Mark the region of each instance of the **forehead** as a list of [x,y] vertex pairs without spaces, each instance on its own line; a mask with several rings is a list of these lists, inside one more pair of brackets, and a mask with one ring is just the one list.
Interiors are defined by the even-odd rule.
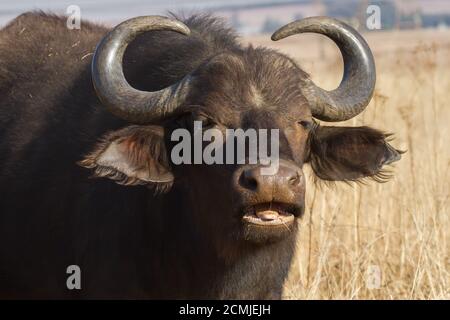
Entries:
[[307,75],[289,58],[277,52],[261,48],[249,48],[242,51],[230,53],[223,53],[214,57],[201,68],[196,75],[196,93],[190,100],[193,105],[197,105],[213,117],[222,118],[230,120],[237,117],[241,118],[243,114],[249,114],[270,116],[276,116],[282,118],[297,118],[310,116],[310,111],[305,98],[302,94],[300,84]]

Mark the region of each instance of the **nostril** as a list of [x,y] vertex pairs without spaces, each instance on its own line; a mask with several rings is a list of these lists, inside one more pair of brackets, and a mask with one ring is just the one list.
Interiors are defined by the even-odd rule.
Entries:
[[245,188],[254,191],[258,188],[258,183],[257,178],[256,178],[251,170],[247,170],[245,171],[244,171],[240,178],[240,184]]
[[246,179],[247,184],[247,188],[251,190],[256,190],[258,185],[258,183],[256,179],[254,178],[250,178]]

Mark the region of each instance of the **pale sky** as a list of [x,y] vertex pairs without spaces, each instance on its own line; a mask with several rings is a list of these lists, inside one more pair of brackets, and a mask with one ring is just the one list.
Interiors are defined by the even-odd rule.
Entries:
[[[189,11],[212,9],[227,6],[237,6],[253,4],[276,3],[280,3],[294,2],[293,0],[14,0],[0,0],[0,24],[3,24],[21,13],[31,10],[50,10],[57,13],[65,13],[66,8],[71,5],[78,5],[81,9],[82,17],[96,21],[110,21],[114,22],[138,15],[157,14],[163,14],[168,11],[184,10]],[[303,0],[297,0],[296,3],[305,1]]]
[[[220,14],[226,17],[230,17],[232,13],[230,10],[220,10],[224,8],[237,7],[241,8],[258,4],[264,4],[283,3],[285,11],[280,14],[288,20],[296,13],[290,9],[289,3],[294,4],[297,6],[302,3],[312,2],[307,0],[0,0],[0,27],[21,13],[32,10],[42,10],[60,14],[65,14],[67,8],[71,5],[78,5],[81,10],[81,18],[96,22],[100,22],[109,23],[113,25],[129,18],[141,15],[161,14],[163,15],[169,11],[191,13],[208,10],[213,11],[219,10]],[[406,12],[420,8],[422,12],[429,14],[450,13],[450,0],[390,0],[396,2],[401,9]],[[265,19],[274,13],[284,9],[280,7],[266,7],[264,8],[252,8],[245,10],[247,14],[246,19],[255,18],[248,14],[252,12],[261,19]],[[308,10],[307,8],[301,13],[304,15],[317,14],[316,10]]]

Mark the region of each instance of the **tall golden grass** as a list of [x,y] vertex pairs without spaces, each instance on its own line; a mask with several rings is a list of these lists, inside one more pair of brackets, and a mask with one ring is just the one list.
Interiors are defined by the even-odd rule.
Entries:
[[[311,170],[306,168],[306,174],[310,177],[307,189],[307,211],[300,224],[300,235],[296,257],[284,293],[285,299],[449,299],[450,261],[448,244],[450,232],[449,206],[450,124],[449,106],[450,94],[450,31],[430,31],[376,32],[365,35],[375,55],[377,67],[377,84],[374,98],[364,113],[342,125],[368,125],[394,134],[393,146],[407,151],[391,169],[393,176],[388,182],[380,184],[370,181],[362,185],[337,183],[332,187],[313,183]],[[294,57],[309,72],[317,83],[330,90],[338,84],[342,73],[342,62],[337,48],[328,40],[316,35],[300,35],[273,44],[268,37],[243,39],[244,42],[273,47]]]

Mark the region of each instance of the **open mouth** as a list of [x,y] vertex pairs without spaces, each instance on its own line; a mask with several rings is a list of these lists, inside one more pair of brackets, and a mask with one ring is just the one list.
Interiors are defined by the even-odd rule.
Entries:
[[293,223],[296,217],[300,216],[301,212],[301,208],[298,205],[281,203],[272,202],[270,203],[262,203],[246,207],[243,210],[243,214],[242,218],[243,222],[254,225],[265,226],[272,226],[289,225]]

